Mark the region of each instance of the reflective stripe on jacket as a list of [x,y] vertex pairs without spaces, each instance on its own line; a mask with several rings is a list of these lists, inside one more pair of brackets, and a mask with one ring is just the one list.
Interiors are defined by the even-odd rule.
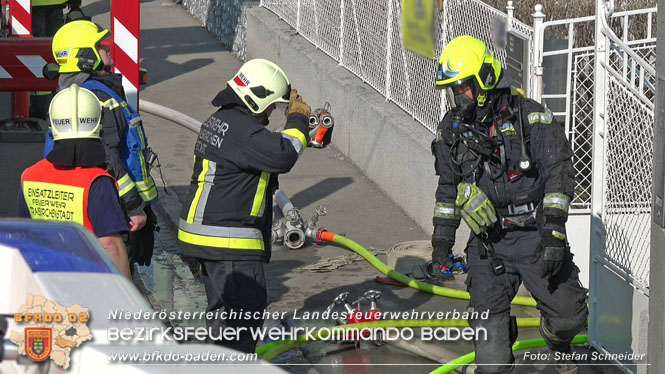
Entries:
[[67,221],[79,223],[94,233],[87,211],[89,190],[94,180],[103,176],[111,178],[110,174],[101,168],[67,168],[57,167],[47,160],[42,160],[25,170],[22,175],[22,191],[32,219]]
[[190,244],[183,249],[183,253],[196,257],[225,260],[268,260],[270,256],[270,233],[272,222],[272,195],[277,187],[277,174],[289,172],[306,146],[308,122],[304,115],[289,115],[285,130],[279,133],[269,131],[241,106],[231,106],[218,111],[202,124],[195,148],[194,167],[189,190],[181,211],[178,236],[181,241]]

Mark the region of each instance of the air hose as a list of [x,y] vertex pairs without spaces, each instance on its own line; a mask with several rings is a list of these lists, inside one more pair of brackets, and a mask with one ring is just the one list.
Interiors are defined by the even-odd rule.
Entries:
[[[469,327],[468,321],[459,319],[455,320],[387,320],[372,322],[360,323],[319,329],[309,334],[303,334],[292,340],[284,340],[276,342],[257,348],[256,353],[260,355],[262,359],[269,362],[281,354],[308,342],[316,341],[321,339],[326,340],[333,334],[333,336],[340,331],[351,329],[357,330],[379,328],[410,328],[433,327]],[[517,320],[518,327],[538,327],[540,322],[540,318],[521,318]]]
[[[321,240],[340,244],[356,253],[362,257],[378,270],[392,279],[412,288],[432,294],[436,295],[465,300],[469,300],[470,296],[468,292],[438,286],[418,281],[403,274],[389,267],[382,262],[364,247],[352,240],[337,234],[326,231],[320,234]],[[533,298],[520,296],[516,296],[512,301],[512,304],[517,305],[536,307],[536,302]]]
[[[475,361],[475,351],[467,354],[449,362],[435,370],[428,374],[447,374],[460,367],[471,364]],[[519,341],[514,344],[512,348],[513,351],[545,347],[547,343],[542,339],[534,339],[530,340]],[[572,344],[583,344],[588,342],[588,335],[578,335],[573,339]]]

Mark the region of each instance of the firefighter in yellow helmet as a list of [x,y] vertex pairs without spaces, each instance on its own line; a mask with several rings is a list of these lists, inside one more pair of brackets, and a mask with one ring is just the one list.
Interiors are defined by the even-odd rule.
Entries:
[[[109,31],[89,21],[77,20],[65,24],[54,36],[52,44],[53,55],[59,66],[59,90],[77,84],[93,92],[102,104],[103,110],[102,135],[106,153],[106,165],[109,172],[119,184],[119,195],[131,219],[129,240],[127,244],[131,263],[142,265],[149,265],[152,255],[154,243],[154,231],[156,227],[156,217],[150,207],[158,198],[157,188],[150,174],[150,167],[151,151],[148,146],[148,141],[139,115],[134,108],[127,104],[121,74],[110,74],[111,69],[114,63],[110,54],[110,49],[106,44],[110,36]],[[49,140],[45,152],[49,151]]]
[[[290,171],[306,147],[308,135],[310,108],[290,86],[287,76],[279,66],[268,60],[254,59],[245,63],[222,91],[213,99],[212,104],[220,108],[202,124],[194,151],[194,168],[188,193],[181,211],[178,235],[183,254],[197,258],[203,267],[203,279],[208,299],[207,312],[257,312],[260,317],[267,304],[267,293],[263,264],[269,261],[271,253],[272,197],[278,185],[277,175]],[[206,341],[250,353],[254,352],[257,341],[249,330],[263,325],[263,318],[224,319],[215,317],[207,320],[207,326],[212,332],[228,326],[246,328],[233,340],[219,340],[216,333]],[[282,132],[272,132],[265,128],[271,113],[278,103],[289,103],[285,128]]]
[[115,181],[104,168],[105,163],[104,148],[100,139],[102,110],[97,97],[89,90],[73,85],[57,93],[49,106],[49,121],[55,143],[54,147],[47,157],[24,171],[22,175],[22,193],[18,196],[17,216],[36,219],[74,222],[83,225],[96,235],[104,248],[123,274],[131,279],[128,263],[128,259],[122,235],[129,230],[127,218],[120,204]]
[[[571,149],[562,126],[557,123],[551,111],[540,104],[524,97],[523,92],[508,85],[500,64],[483,42],[470,36],[461,36],[452,40],[442,52],[436,74],[436,87],[446,90],[452,108],[439,124],[432,147],[439,182],[435,193],[436,203],[433,216],[432,259],[440,279],[451,279],[451,253],[457,228],[462,217],[472,230],[466,250],[468,258],[468,286],[471,298],[469,306],[480,313],[489,310],[488,320],[469,320],[471,326],[484,328],[488,331],[487,340],[475,340],[477,373],[510,373],[513,369],[514,360],[511,347],[517,336],[516,320],[510,314],[510,304],[522,281],[537,301],[542,317],[541,334],[553,352],[570,353],[572,338],[583,329],[588,315],[586,300],[587,290],[580,285],[578,277],[579,270],[574,263],[566,239],[566,222],[575,184]],[[554,356],[558,373],[579,373],[578,365],[559,354]]]

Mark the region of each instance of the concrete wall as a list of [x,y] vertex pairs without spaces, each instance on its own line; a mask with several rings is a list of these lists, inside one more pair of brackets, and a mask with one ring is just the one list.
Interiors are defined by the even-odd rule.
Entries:
[[[275,62],[284,68],[293,86],[314,109],[329,101],[331,105],[331,112],[335,118],[335,124],[332,141],[334,146],[356,166],[428,233],[432,230],[432,213],[435,201],[434,192],[437,184],[430,147],[434,135],[394,104],[389,102],[372,88],[295,32],[291,27],[265,8],[252,8],[247,12],[248,28],[247,58],[266,58]],[[457,236],[466,240],[466,234]]]

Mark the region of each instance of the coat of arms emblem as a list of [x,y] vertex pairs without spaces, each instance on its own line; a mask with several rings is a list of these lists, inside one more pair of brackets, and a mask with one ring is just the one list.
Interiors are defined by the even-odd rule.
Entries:
[[26,355],[33,361],[39,362],[47,359],[51,353],[52,343],[52,328],[25,328],[25,347]]

